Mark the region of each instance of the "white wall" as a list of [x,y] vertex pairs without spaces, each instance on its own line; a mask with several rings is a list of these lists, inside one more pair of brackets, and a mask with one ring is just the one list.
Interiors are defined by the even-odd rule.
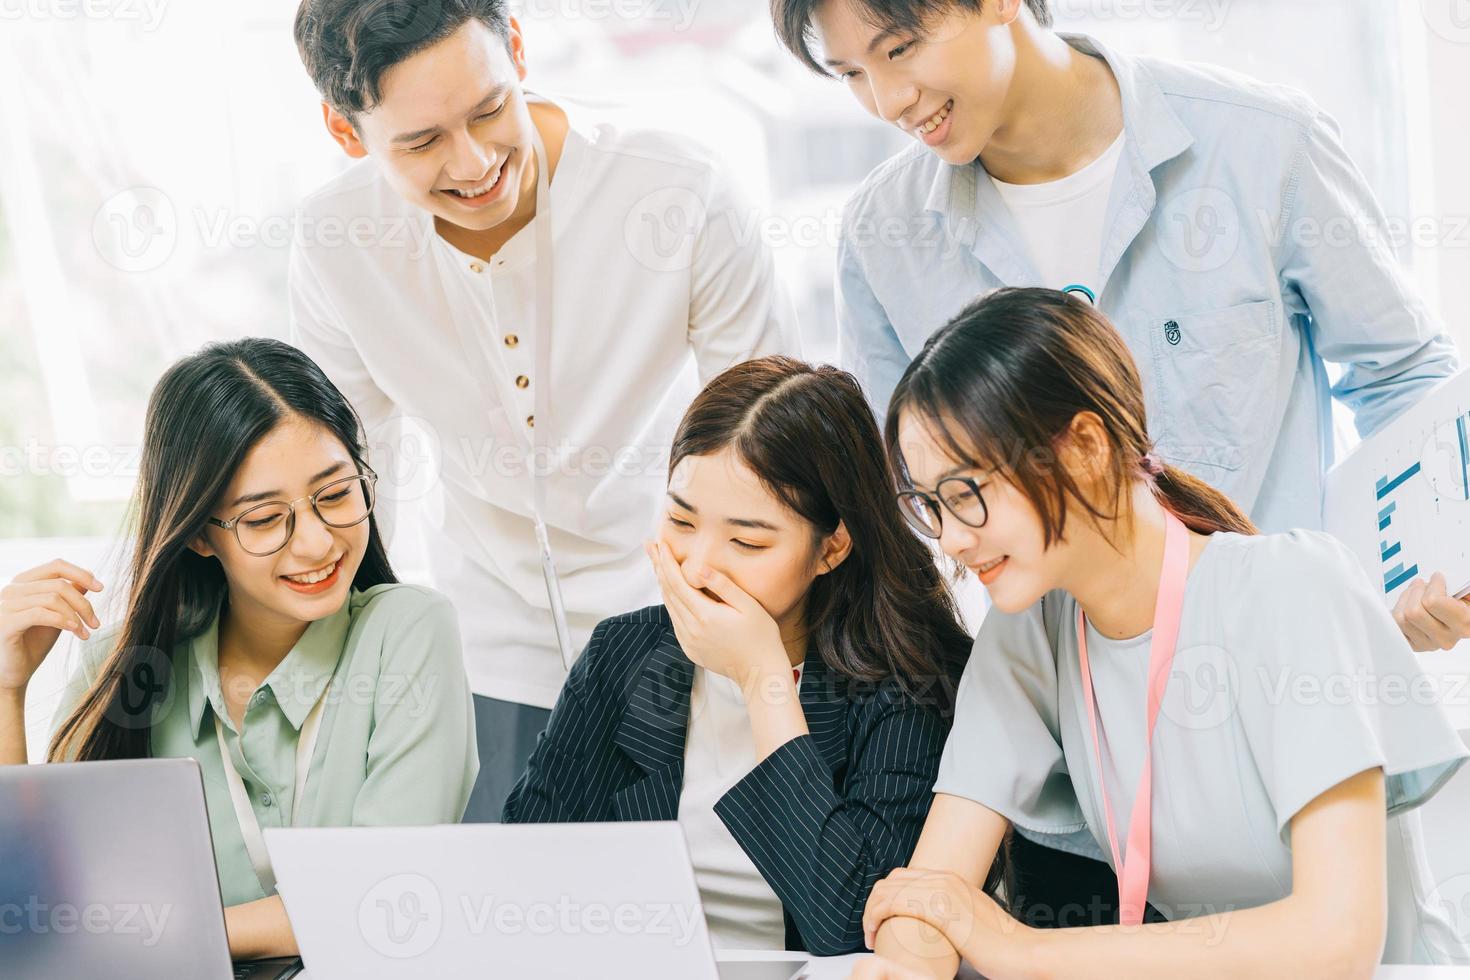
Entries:
[[1434,178],[1436,212],[1445,219],[1450,244],[1441,250],[1439,260],[1440,308],[1463,350],[1470,352],[1470,10],[1465,10],[1465,26],[1453,41],[1444,33],[1431,31],[1427,45],[1427,63],[1430,82],[1430,107],[1434,136],[1430,149]]

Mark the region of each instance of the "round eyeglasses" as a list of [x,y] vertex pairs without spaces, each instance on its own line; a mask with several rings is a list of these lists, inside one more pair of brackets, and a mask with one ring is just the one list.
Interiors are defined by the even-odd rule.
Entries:
[[296,521],[295,505],[303,500],[308,501],[318,518],[328,527],[347,528],[359,524],[368,518],[374,507],[377,475],[370,470],[362,474],[334,481],[320,488],[313,494],[290,501],[269,501],[254,506],[227,522],[210,517],[207,523],[233,531],[242,550],[251,555],[261,557],[272,555],[286,547],[294,533]]
[[938,483],[933,494],[913,489],[902,491],[896,495],[902,513],[909,525],[925,537],[937,540],[941,535],[943,511],[947,511],[965,525],[976,528],[984,526],[988,519],[988,511],[977,480],[967,477],[947,477]]

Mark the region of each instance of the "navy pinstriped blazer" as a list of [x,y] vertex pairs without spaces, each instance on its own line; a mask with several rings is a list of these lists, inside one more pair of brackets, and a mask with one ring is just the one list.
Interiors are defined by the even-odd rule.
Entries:
[[[810,733],[782,745],[717,802],[714,810],[784,904],[787,948],[834,956],[863,949],[862,913],[872,885],[911,857],[930,805],[948,724],[938,712],[903,697],[895,681],[849,689],[813,651],[805,662],[800,697]],[[677,820],[694,666],[680,648],[665,608],[658,605],[601,622],[568,679],[525,772],[508,799],[502,818],[506,823]]]

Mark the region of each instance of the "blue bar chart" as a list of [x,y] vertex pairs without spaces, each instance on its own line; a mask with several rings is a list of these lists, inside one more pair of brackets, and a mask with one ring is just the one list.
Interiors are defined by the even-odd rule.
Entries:
[[1328,474],[1324,514],[1325,528],[1351,547],[1373,584],[1392,606],[1409,583],[1442,573],[1450,595],[1470,596],[1470,371],[1447,380],[1362,444]]
[[[1395,477],[1382,476],[1376,483],[1376,496],[1380,504],[1408,481],[1420,473],[1422,468],[1420,462],[1416,462]],[[1383,572],[1383,585],[1385,593],[1390,593],[1405,583],[1412,580],[1418,573],[1418,564],[1407,564],[1401,559]],[[1382,540],[1380,544],[1380,557],[1385,566],[1401,555],[1402,542]],[[1390,528],[1393,514],[1397,508],[1396,502],[1391,501],[1379,509],[1379,531],[1385,531]]]
[[1461,493],[1466,499],[1470,499],[1470,436],[1467,436],[1467,430],[1470,426],[1466,415],[1461,415],[1456,420],[1457,439],[1461,462],[1460,475],[1458,486]]

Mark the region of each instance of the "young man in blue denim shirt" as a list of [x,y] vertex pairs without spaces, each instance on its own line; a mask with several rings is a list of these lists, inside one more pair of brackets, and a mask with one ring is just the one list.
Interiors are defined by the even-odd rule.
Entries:
[[[775,27],[785,44],[814,71],[839,79],[870,113],[912,135],[916,143],[877,168],[847,202],[839,251],[838,308],[843,360],[862,380],[880,416],[896,381],[930,334],[978,294],[1003,285],[1066,288],[1095,302],[1126,336],[1145,379],[1159,453],[1231,495],[1265,531],[1321,527],[1325,471],[1332,460],[1331,396],[1351,407],[1360,434],[1371,435],[1458,367],[1454,347],[1401,270],[1385,240],[1383,212],[1341,145],[1336,124],[1300,92],[1211,68],[1122,55],[1085,36],[1055,34],[1045,0],[773,0]],[[1470,606],[1446,595],[1444,576],[1406,587],[1394,615],[1416,650],[1448,648],[1470,634]],[[1331,384],[1325,362],[1340,364],[1341,377]]]

